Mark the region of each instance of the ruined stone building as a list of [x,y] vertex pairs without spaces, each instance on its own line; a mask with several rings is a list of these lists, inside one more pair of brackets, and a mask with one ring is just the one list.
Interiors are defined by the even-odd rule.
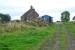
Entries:
[[21,16],[21,21],[30,21],[34,20],[39,17],[39,15],[31,5],[31,8],[25,13]]

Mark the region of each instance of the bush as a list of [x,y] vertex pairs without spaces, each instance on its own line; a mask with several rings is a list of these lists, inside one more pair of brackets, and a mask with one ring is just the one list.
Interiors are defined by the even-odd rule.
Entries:
[[0,22],[5,23],[5,22],[9,22],[11,19],[10,15],[6,14],[0,14]]

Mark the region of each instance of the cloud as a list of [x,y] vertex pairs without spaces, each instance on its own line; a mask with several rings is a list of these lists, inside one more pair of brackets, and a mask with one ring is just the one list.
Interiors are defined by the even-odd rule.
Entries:
[[[30,7],[30,5],[34,5],[33,6],[37,12],[38,12],[40,16],[47,14],[53,17],[54,17],[55,22],[56,20],[60,20],[61,12],[65,11],[66,10],[70,12],[71,12],[71,19],[73,15],[74,17],[75,9],[75,0],[0,0],[0,13],[3,12],[1,13],[6,13],[7,15],[7,13],[11,15],[13,19],[20,18],[21,15],[27,11]],[[15,17],[16,16],[18,17]]]

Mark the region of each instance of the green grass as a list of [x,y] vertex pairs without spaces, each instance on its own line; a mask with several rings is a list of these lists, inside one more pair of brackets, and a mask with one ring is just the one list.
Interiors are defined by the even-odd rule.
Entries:
[[64,28],[61,24],[60,33],[60,50],[65,50],[65,45],[66,47],[65,42],[65,35]]
[[66,44],[65,38],[65,34],[63,24],[57,24],[57,28],[59,32],[60,36],[59,42],[60,44],[59,43],[60,50],[65,50]]
[[74,39],[75,37],[75,24],[71,22],[64,22],[62,26],[61,27],[62,30],[61,33],[60,41],[61,45],[61,49],[59,50],[65,50],[66,44],[65,46],[66,42],[65,36],[63,31],[66,29],[67,29],[67,31],[71,32],[69,33]]
[[[38,49],[40,46],[45,40],[45,39],[50,38],[52,37],[55,30],[54,24],[53,26],[51,25],[52,26],[42,27],[34,27],[26,28],[24,29],[11,32],[6,32],[0,33],[0,48],[1,46],[0,50],[4,49],[9,50],[38,50]],[[2,48],[3,47],[5,48]]]
[[64,25],[70,33],[70,34],[74,39],[75,37],[75,23],[71,22],[66,22],[68,23],[64,23]]
[[64,33],[61,33],[60,40],[60,50],[65,50],[66,45],[64,44],[66,44],[65,41],[65,37]]

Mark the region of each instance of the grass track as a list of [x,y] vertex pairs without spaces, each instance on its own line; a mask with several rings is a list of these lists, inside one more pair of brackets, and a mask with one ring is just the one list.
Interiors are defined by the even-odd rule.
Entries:
[[68,23],[64,23],[64,26],[69,30],[71,34],[70,34],[74,39],[75,37],[75,23],[71,22],[66,22]]

